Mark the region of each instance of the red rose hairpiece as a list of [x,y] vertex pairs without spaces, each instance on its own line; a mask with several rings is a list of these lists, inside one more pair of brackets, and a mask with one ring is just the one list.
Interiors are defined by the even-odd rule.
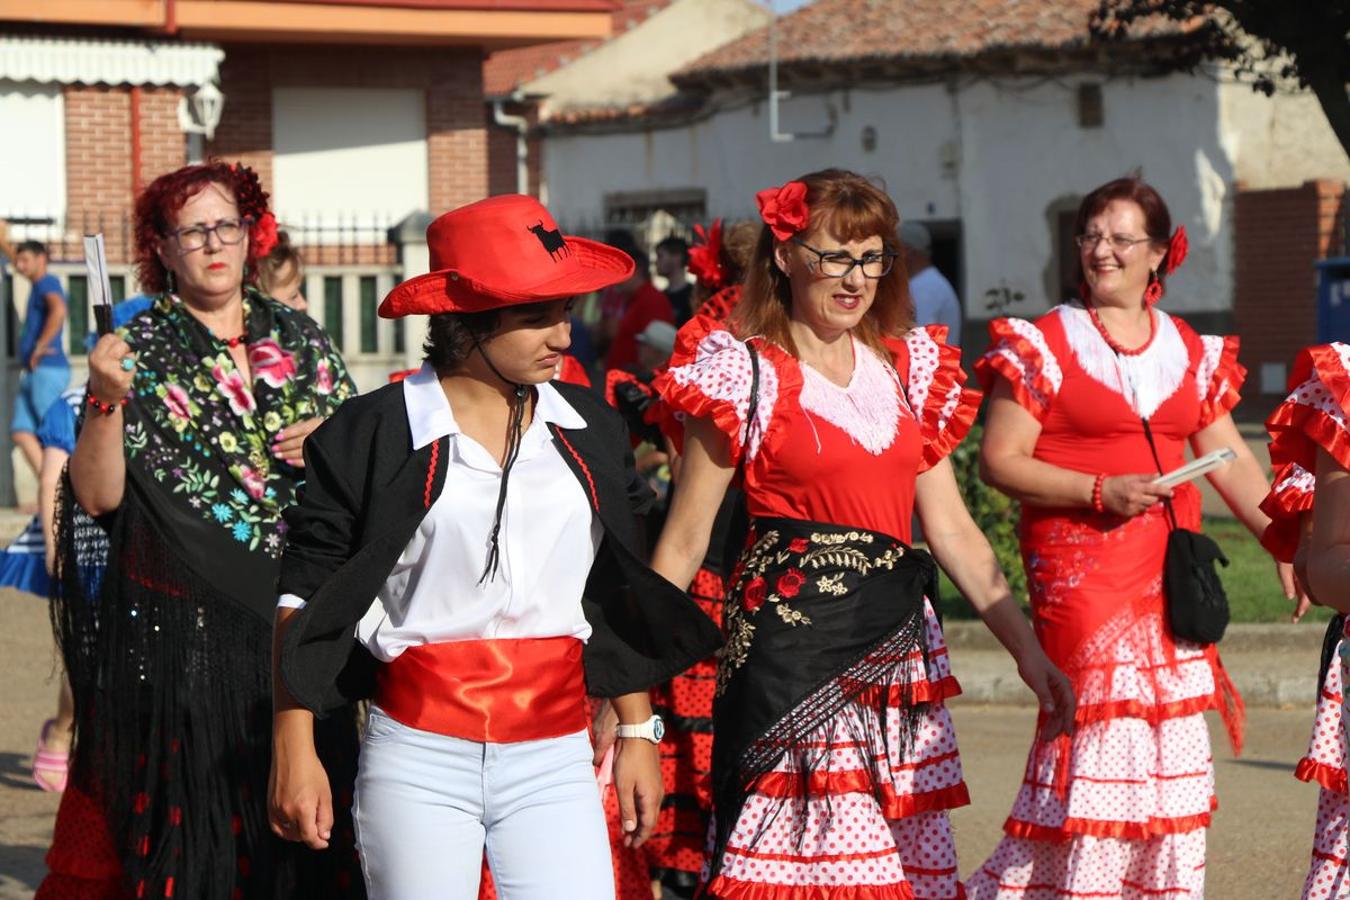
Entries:
[[250,257],[261,258],[270,253],[277,243],[277,223],[268,206],[269,195],[263,188],[256,172],[248,166],[238,162],[229,165],[234,176],[236,199],[242,216],[251,221],[250,235]]
[[270,211],[263,214],[252,226],[250,230],[250,250],[252,255],[257,258],[265,257],[274,249],[278,241],[278,232],[276,219]]
[[725,273],[721,263],[722,219],[716,219],[706,233],[701,224],[696,224],[693,229],[702,242],[688,249],[689,270],[701,284],[714,292],[725,284]]
[[1187,255],[1189,247],[1188,238],[1184,226],[1178,226],[1172,235],[1166,255],[1165,272],[1170,275],[1183,263]]
[[779,241],[787,241],[795,234],[806,229],[809,222],[809,213],[806,201],[807,187],[802,181],[791,181],[779,187],[762,190],[756,194],[756,200],[762,219]]

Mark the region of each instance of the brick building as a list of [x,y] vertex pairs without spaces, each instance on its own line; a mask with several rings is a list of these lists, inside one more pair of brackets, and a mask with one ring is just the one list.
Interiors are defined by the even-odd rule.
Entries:
[[[425,217],[489,194],[487,111],[483,88],[483,62],[487,53],[561,41],[603,40],[610,32],[615,1],[602,0],[286,0],[264,3],[211,0],[42,0],[0,0],[0,118],[8,127],[0,145],[0,217],[11,221],[14,237],[46,240],[76,302],[84,296],[80,235],[101,230],[107,239],[115,295],[136,291],[127,262],[131,201],[141,186],[163,172],[200,158],[239,159],[258,170],[281,224],[306,256],[310,310],[342,346],[363,386],[372,386],[419,348],[420,341],[374,315],[378,300],[396,280],[414,272],[424,251],[402,248],[390,235],[401,222],[416,236]],[[218,122],[202,122],[203,96],[220,97]],[[88,317],[83,303],[75,302],[70,332],[79,335]]]
[[[602,40],[610,33],[614,0],[0,0],[0,218],[10,222],[13,240],[45,240],[70,295],[69,350],[79,379],[90,317],[80,237],[95,230],[105,234],[115,297],[137,292],[128,257],[133,197],[148,180],[188,162],[211,157],[242,161],[258,169],[279,220],[307,261],[305,292],[313,315],[343,350],[359,386],[369,390],[420,355],[421,335],[375,316],[379,300],[398,280],[426,269],[425,223],[431,215],[488,195],[488,115],[483,88],[483,62],[488,53],[545,43]],[[12,272],[0,280],[0,306],[7,310],[0,347],[9,346],[8,365],[0,365],[0,417],[7,421],[17,369],[12,346],[26,287]],[[0,466],[0,501],[8,495],[8,466]]]

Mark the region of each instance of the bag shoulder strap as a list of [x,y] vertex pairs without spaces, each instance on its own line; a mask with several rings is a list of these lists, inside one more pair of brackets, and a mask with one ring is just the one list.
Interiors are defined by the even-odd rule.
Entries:
[[744,439],[742,443],[742,454],[738,468],[743,471],[748,454],[751,437],[751,429],[756,426],[759,401],[759,385],[760,377],[758,353],[748,339],[745,344],[749,355],[752,379],[748,401]]
[[[1160,476],[1165,475],[1150,424],[1148,417],[1140,416],[1144,434],[1147,441],[1156,467]],[[1163,502],[1172,530],[1177,530],[1179,526],[1171,499],[1164,499]]]

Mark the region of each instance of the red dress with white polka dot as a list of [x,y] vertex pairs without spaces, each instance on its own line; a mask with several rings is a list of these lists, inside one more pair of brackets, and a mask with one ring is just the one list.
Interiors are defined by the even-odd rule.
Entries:
[[[758,360],[758,396],[754,421],[747,423],[752,377],[750,347],[717,323],[697,317],[681,330],[670,368],[657,382],[677,443],[682,440],[681,417],[711,419],[728,438],[734,462],[744,463],[743,482],[750,516],[791,518],[867,528],[909,542],[916,476],[944,459],[967,432],[978,406],[979,393],[964,388],[958,349],[944,345],[945,328],[913,329],[905,339],[888,342],[889,360],[854,340],[854,371],[848,386],[838,386],[769,341],[750,339]],[[783,763],[758,779],[732,831],[722,864],[707,886],[708,896],[732,900],[954,900],[962,895],[947,810],[968,802],[954,731],[943,700],[960,692],[950,670],[941,630],[931,605],[925,603],[928,661],[917,652],[905,663],[916,700],[931,700],[911,753],[901,751],[899,706],[892,707],[883,721],[865,721],[853,706],[836,713],[809,742],[831,747],[828,776],[801,786]]]
[[[1341,467],[1350,469],[1350,344],[1338,343],[1305,349],[1297,358],[1290,380],[1295,389],[1267,421],[1272,462],[1275,467],[1275,486],[1261,507],[1273,518],[1262,541],[1277,558],[1291,563],[1298,544],[1302,516],[1312,510],[1318,450],[1325,450]],[[1347,737],[1344,707],[1350,652],[1350,619],[1338,615],[1329,626],[1335,641],[1320,684],[1314,723],[1307,752],[1294,771],[1298,779],[1319,784],[1319,799],[1310,864],[1303,891],[1303,900],[1333,900],[1350,896],[1350,791],[1347,787]]]
[[[1166,621],[1161,573],[1170,524],[1160,507],[1130,519],[1089,510],[1023,506],[1019,532],[1036,634],[1051,659],[1072,680],[1078,704],[1076,733],[1048,743],[1033,739],[1026,770],[999,846],[965,883],[971,900],[1070,900],[1077,897],[1161,897],[1197,900],[1203,895],[1206,829],[1216,803],[1205,709],[1220,709],[1235,745],[1240,744],[1242,707],[1214,649],[1174,640]],[[1237,361],[1237,339],[1198,335],[1182,322],[1154,309],[1151,340],[1140,350],[1118,355],[1081,305],[1061,305],[1037,321],[1002,319],[991,322],[991,347],[975,368],[986,387],[1001,378],[1041,426],[1034,457],[1069,470],[1109,476],[1157,471],[1140,419],[1148,417],[1164,470],[1182,465],[1186,441],[1235,406],[1245,370]],[[1173,501],[1180,527],[1199,529],[1199,491],[1192,483],[1176,488]]]

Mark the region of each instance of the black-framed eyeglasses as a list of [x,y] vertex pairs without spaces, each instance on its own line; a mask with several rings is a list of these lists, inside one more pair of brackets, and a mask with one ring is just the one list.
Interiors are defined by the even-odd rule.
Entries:
[[210,236],[213,232],[222,245],[237,245],[246,235],[251,223],[247,218],[222,219],[212,226],[196,225],[170,232],[169,236],[173,237],[181,250],[186,252],[201,249],[207,245]]
[[825,277],[834,278],[843,278],[848,276],[855,267],[859,267],[867,279],[880,279],[890,272],[898,254],[894,250],[885,249],[879,252],[866,253],[860,259],[842,251],[826,251],[811,246],[794,236],[791,241],[814,254],[817,258],[815,263],[811,264],[812,270]]
[[1128,252],[1133,246],[1142,243],[1150,242],[1151,238],[1146,237],[1137,239],[1121,234],[1110,235],[1098,233],[1090,233],[1075,236],[1074,241],[1081,251],[1093,252],[1102,241],[1107,241],[1113,250],[1120,253]]

